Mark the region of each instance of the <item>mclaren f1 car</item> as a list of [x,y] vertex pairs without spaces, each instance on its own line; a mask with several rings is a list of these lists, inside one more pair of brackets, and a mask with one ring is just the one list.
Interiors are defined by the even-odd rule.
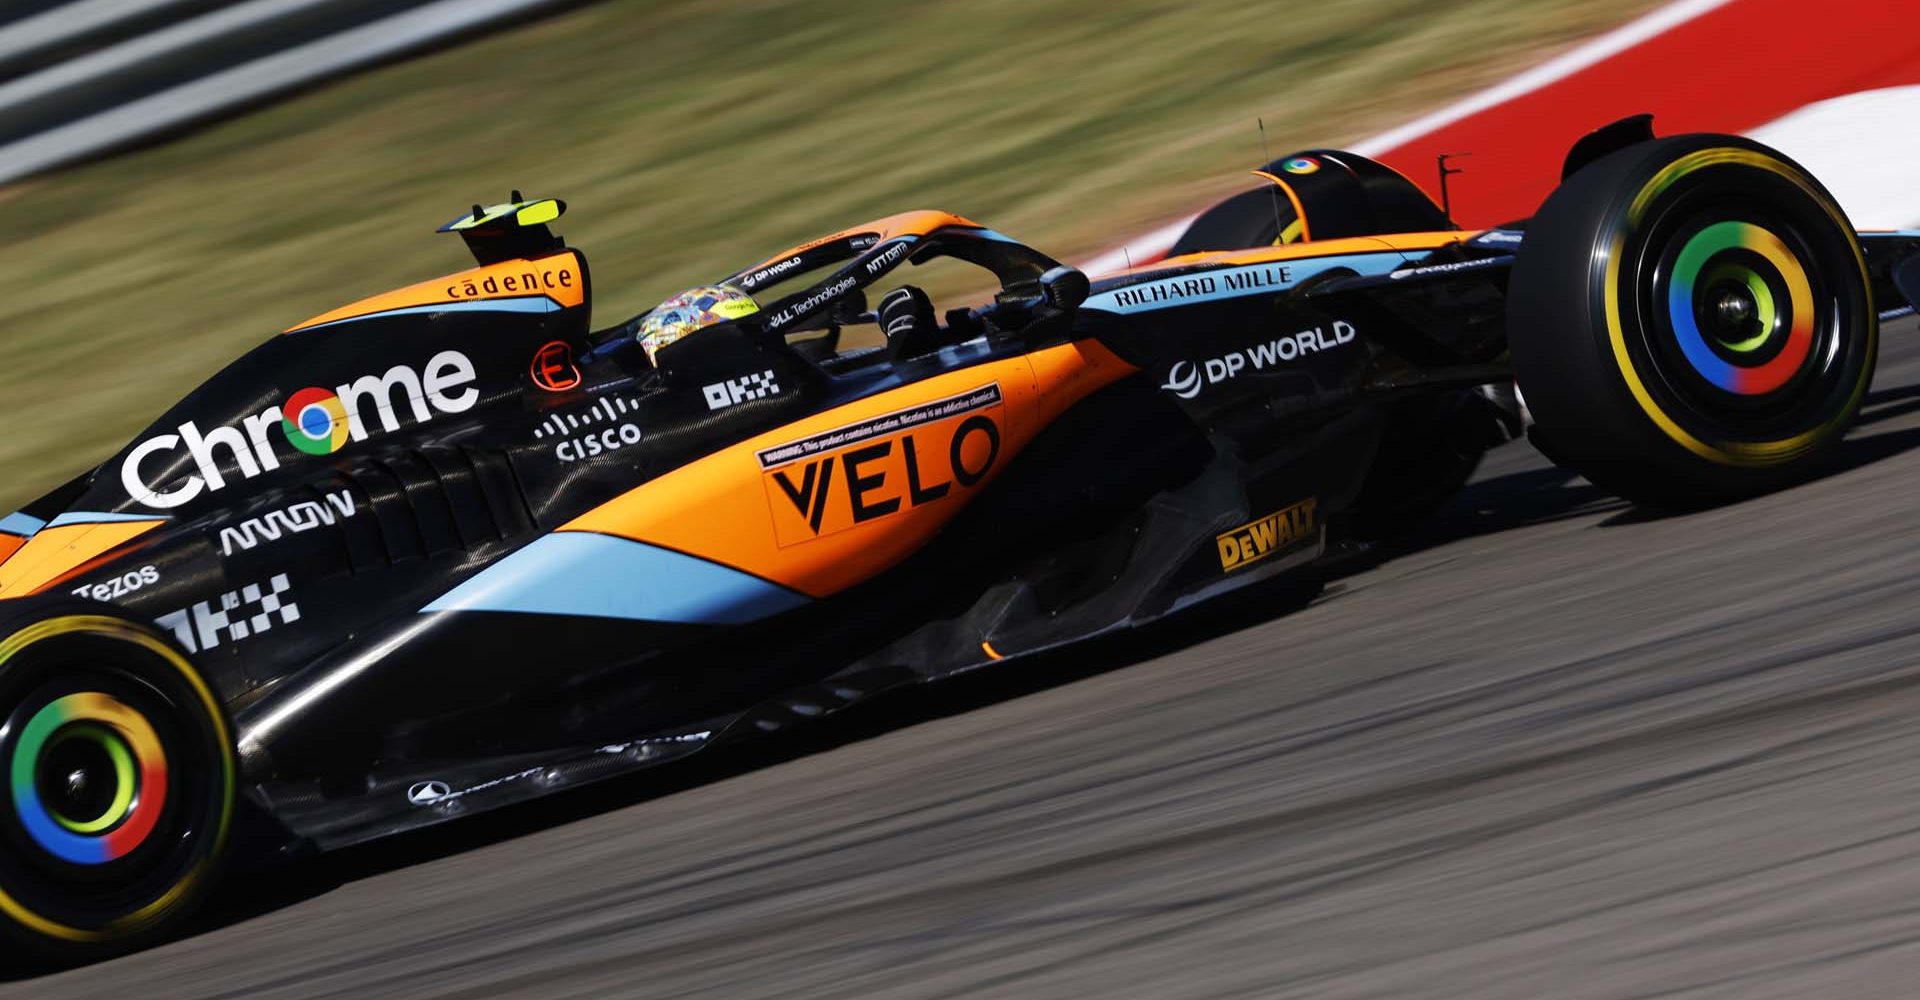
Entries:
[[[1333,542],[1382,536],[1420,521],[1464,482],[1484,448],[1526,425],[1549,456],[1631,500],[1670,507],[1729,502],[1812,474],[1854,419],[1874,368],[1878,321],[1920,291],[1920,233],[1857,233],[1820,183],[1778,151],[1726,135],[1659,138],[1641,118],[1606,127],[1574,146],[1558,191],[1526,223],[1465,232],[1403,175],[1350,152],[1309,150],[1263,166],[1261,185],[1202,214],[1166,260],[1094,279],[992,229],[941,211],[897,214],[779,252],[676,301],[684,336],[642,344],[661,311],[596,331],[587,259],[552,234],[560,202],[515,197],[452,222],[478,266],[316,316],[255,347],[199,386],[106,460],[0,522],[0,760],[11,781],[0,819],[0,928],[26,947],[80,958],[133,947],[173,928],[233,856],[236,828],[258,823],[267,843],[336,848],[512,803],[817,717],[883,690],[973,670],[1138,625],[1237,589],[1316,570]],[[910,266],[952,259],[998,290],[944,311],[904,278]]]

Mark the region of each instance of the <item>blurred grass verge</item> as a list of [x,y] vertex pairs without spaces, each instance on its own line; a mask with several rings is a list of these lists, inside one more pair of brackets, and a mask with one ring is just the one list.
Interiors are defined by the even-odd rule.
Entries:
[[1262,158],[1254,118],[1264,117],[1274,152],[1354,141],[1491,82],[1653,5],[1651,0],[1353,0],[1315,4],[1222,0],[609,0],[494,37],[364,74],[162,146],[0,190],[6,220],[0,262],[7,292],[0,302],[0,509],[9,509],[101,459],[233,355],[299,320],[350,300],[468,265],[459,242],[430,231],[477,201],[498,201],[512,186],[572,203],[560,230],[593,259],[600,325],[787,245],[867,218],[920,206],[956,210],[1070,261],[1248,184],[1244,171]]

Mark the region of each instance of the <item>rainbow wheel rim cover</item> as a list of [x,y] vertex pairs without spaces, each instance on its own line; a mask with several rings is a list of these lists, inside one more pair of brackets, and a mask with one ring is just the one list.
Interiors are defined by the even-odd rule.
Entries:
[[[77,926],[43,915],[0,886],[0,912],[29,930],[49,938],[78,943],[107,941],[140,931],[165,916],[204,882],[210,869],[209,860],[221,852],[229,834],[233,812],[234,763],[229,752],[221,752],[215,772],[207,777],[220,790],[221,800],[217,812],[207,817],[210,828],[203,841],[202,855],[178,875],[165,891],[133,910],[96,925]],[[155,635],[127,621],[106,616],[70,615],[35,622],[0,640],[0,667],[37,642],[70,633],[88,633],[125,641],[157,656],[184,681],[190,700],[203,708],[215,746],[231,747],[230,731],[215,695],[183,656]]]
[[[37,844],[59,859],[78,865],[99,865],[120,859],[144,842],[158,821],[166,800],[168,773],[166,754],[151,724],[141,714],[111,696],[93,691],[65,696],[45,706],[28,721],[15,748],[10,770],[14,807],[21,824]],[[36,767],[58,733],[64,740],[99,734],[121,782],[110,808],[99,816],[82,822],[54,815],[41,799],[35,784]]]
[[[1784,242],[1771,231],[1747,222],[1725,221],[1707,226],[1688,240],[1677,257],[1667,293],[1668,318],[1680,349],[1693,369],[1717,388],[1742,396],[1756,396],[1775,391],[1788,382],[1812,353],[1815,303],[1807,272]],[[1753,298],[1760,331],[1742,340],[1720,344],[1729,354],[1751,354],[1773,337],[1781,320],[1780,305],[1764,277],[1753,269],[1727,260],[1727,252],[1744,250],[1758,256],[1776,272],[1785,290],[1787,326],[1783,348],[1766,362],[1751,366],[1732,363],[1709,345],[1697,322],[1696,297],[1699,291],[1730,279],[1744,287]]]

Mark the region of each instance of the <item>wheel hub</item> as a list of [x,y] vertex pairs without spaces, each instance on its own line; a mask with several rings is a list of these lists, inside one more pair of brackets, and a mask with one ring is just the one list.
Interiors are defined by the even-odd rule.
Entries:
[[125,744],[118,734],[102,726],[78,725],[56,734],[39,762],[36,784],[51,818],[63,828],[76,832],[96,832],[123,819],[125,810],[132,804],[132,788],[122,788],[122,779],[132,777],[119,763],[126,754]]
[[1722,340],[1731,340],[1741,337],[1747,329],[1757,310],[1752,294],[1743,288],[1730,288],[1722,290],[1715,304],[1715,316]]

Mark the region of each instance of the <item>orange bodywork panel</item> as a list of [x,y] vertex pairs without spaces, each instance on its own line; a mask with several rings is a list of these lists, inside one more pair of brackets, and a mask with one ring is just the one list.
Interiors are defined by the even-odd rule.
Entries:
[[[1151,275],[1161,271],[1198,266],[1232,266],[1388,251],[1425,252],[1466,241],[1480,235],[1480,231],[1438,231],[1335,239],[1226,251],[1212,251],[1165,258],[1153,264],[1134,268],[1123,273],[1129,276]],[[1107,278],[1118,276],[1110,273],[1100,277]]]
[[927,235],[940,229],[955,226],[975,228],[985,228],[978,223],[951,213],[935,210],[915,210],[885,217],[846,229],[812,243],[816,245],[854,234],[871,233],[883,240],[903,235]]
[[1277,175],[1256,169],[1253,173],[1277,185],[1285,194],[1294,212],[1294,216],[1301,228],[1300,242],[1308,242],[1312,240],[1310,220],[1298,195],[1291,185]]
[[285,331],[290,334],[323,325],[400,310],[477,301],[545,296],[559,308],[575,307],[585,303],[585,271],[576,253],[569,251],[532,260],[507,261],[452,274],[374,296],[315,317]]
[[950,226],[985,228],[979,224],[960,216],[938,210],[917,210],[885,217],[841,230],[796,246],[769,257],[745,271],[751,272],[764,268],[828,243],[858,235],[873,235],[878,242],[902,235],[925,235]]
[[1086,395],[1136,370],[1097,342],[1081,341],[935,376],[833,409],[749,439],[660,477],[562,526],[560,530],[598,532],[662,546],[732,567],[815,597],[828,596],[891,568],[922,547],[1047,426]]
[[60,581],[77,575],[94,560],[166,523],[164,518],[149,520],[65,525],[43,529],[20,545],[0,563],[0,598],[20,597],[39,592]]
[[1427,251],[1435,250],[1451,244],[1462,243],[1483,234],[1486,230],[1474,230],[1470,231],[1445,231],[1381,235],[1372,238],[1389,245],[1398,250]]

